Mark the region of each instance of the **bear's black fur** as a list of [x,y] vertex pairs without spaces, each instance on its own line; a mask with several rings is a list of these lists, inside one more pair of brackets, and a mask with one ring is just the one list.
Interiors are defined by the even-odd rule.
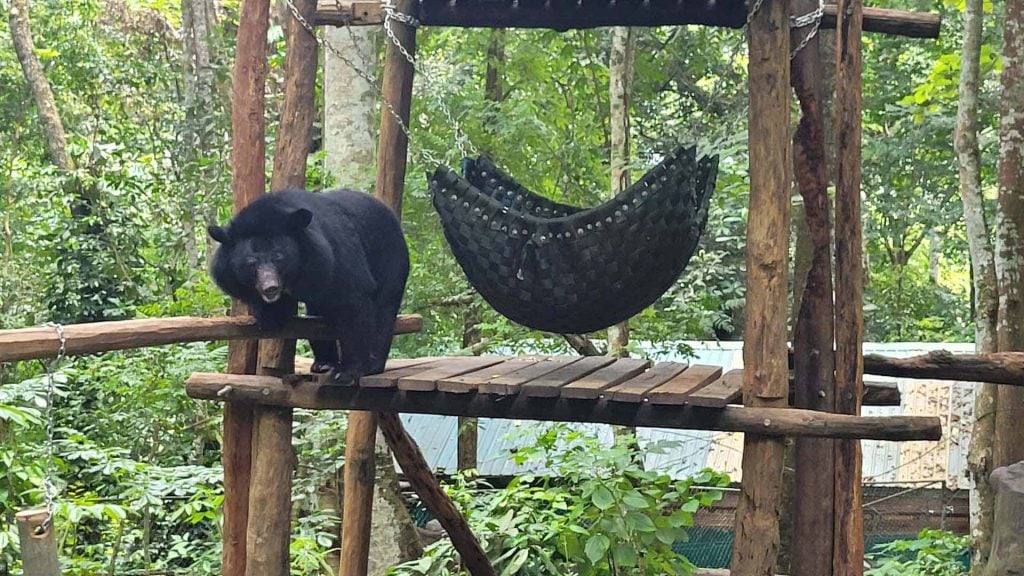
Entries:
[[284,190],[262,196],[238,213],[226,227],[210,226],[207,232],[221,244],[214,257],[211,272],[216,283],[229,295],[246,303],[263,329],[277,329],[292,314],[298,301],[305,302],[308,314],[322,317],[340,328],[342,353],[340,361],[335,341],[310,341],[315,357],[314,372],[334,370],[333,379],[340,382],[383,371],[390,349],[395,320],[402,300],[409,270],[408,249],[398,220],[387,206],[366,193],[348,190],[314,193],[302,190]]

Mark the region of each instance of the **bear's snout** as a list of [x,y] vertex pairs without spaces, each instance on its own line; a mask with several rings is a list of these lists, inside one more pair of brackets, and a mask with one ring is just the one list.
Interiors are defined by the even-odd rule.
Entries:
[[281,297],[282,289],[279,275],[276,270],[271,266],[264,265],[257,268],[256,287],[264,301],[269,304],[277,301]]

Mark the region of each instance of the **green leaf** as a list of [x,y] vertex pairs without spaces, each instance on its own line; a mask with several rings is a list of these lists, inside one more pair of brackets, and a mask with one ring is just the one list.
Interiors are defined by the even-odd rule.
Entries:
[[631,511],[626,514],[625,518],[627,527],[631,530],[642,532],[653,532],[657,529],[650,517],[639,512]]
[[523,549],[519,550],[509,563],[505,567],[501,572],[501,576],[510,576],[517,573],[527,561],[529,557],[529,549]]
[[645,498],[636,490],[632,490],[624,495],[622,499],[623,504],[632,509],[637,510],[647,509],[650,505],[649,501]]
[[698,499],[694,499],[686,502],[681,506],[681,510],[685,512],[692,513],[696,513],[700,507],[700,503]]
[[606,510],[610,508],[614,505],[614,498],[611,492],[604,485],[600,485],[595,490],[591,497],[593,503],[599,510]]
[[608,537],[602,534],[596,534],[588,539],[585,546],[585,553],[587,557],[593,564],[597,564],[606,554],[610,545],[610,541]]

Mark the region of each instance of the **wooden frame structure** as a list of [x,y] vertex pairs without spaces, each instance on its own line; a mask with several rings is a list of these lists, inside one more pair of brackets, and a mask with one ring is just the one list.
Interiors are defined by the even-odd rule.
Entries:
[[[314,378],[294,376],[294,338],[330,337],[330,329],[314,319],[297,319],[275,334],[260,334],[237,302],[231,318],[142,320],[66,327],[67,353],[76,354],[203,340],[230,339],[228,375],[194,375],[187,387],[193,397],[224,401],[224,545],[222,573],[226,576],[287,575],[292,462],[289,458],[292,408],[353,409],[348,426],[341,570],[344,576],[366,575],[374,470],[373,443],[379,425],[411,484],[447,531],[468,570],[476,576],[495,574],[481,547],[437,482],[395,413],[409,411],[515,418],[537,416],[537,405],[551,419],[745,431],[742,489],[737,512],[732,575],[763,576],[773,573],[779,541],[783,436],[798,436],[797,475],[803,481],[795,540],[802,542],[791,569],[795,576],[851,575],[863,573],[859,438],[938,439],[938,419],[905,417],[867,418],[858,416],[864,392],[863,373],[955,379],[964,377],[1020,385],[1024,374],[1024,353],[957,357],[937,355],[901,360],[862,356],[861,231],[859,192],[861,30],[917,37],[937,37],[940,20],[933,15],[863,7],[861,0],[844,0],[827,8],[822,24],[837,29],[837,94],[836,289],[833,307],[829,212],[824,171],[824,124],[818,39],[813,39],[790,65],[790,7],[806,12],[814,0],[762,0],[749,20],[750,148],[751,195],[747,250],[748,324],[740,384],[744,407],[694,403],[694,390],[726,381],[705,373],[670,401],[650,401],[682,368],[656,381],[657,366],[633,375],[644,383],[587,399],[535,385],[527,394],[507,385],[463,390],[453,384],[472,370],[423,379],[428,389],[402,388],[415,363],[391,362],[387,373],[348,389],[330,388]],[[430,25],[573,28],[613,25],[653,26],[691,23],[738,28],[748,21],[747,6],[740,0],[699,3],[665,0],[390,0],[388,7]],[[232,189],[236,212],[265,191],[264,97],[269,0],[242,0],[232,90]],[[303,186],[317,54],[315,40],[300,26],[288,26],[283,116],[270,187]],[[786,342],[791,145],[796,175],[815,241],[815,256],[798,316],[791,363]],[[400,215],[408,142],[395,117],[382,113],[375,194]],[[293,0],[304,19],[322,24],[380,25],[385,9],[375,1]],[[62,345],[52,329],[0,330],[0,362],[54,356]],[[396,45],[388,43],[382,94],[399,116],[408,123],[414,70]],[[391,21],[398,43],[415,55],[416,29],[404,22]],[[793,143],[790,139],[790,83],[801,103],[802,117]],[[419,318],[401,317],[395,333],[419,330]]]

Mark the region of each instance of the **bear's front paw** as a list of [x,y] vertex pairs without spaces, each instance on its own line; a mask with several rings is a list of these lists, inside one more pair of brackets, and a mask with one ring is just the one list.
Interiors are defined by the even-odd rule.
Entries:
[[351,368],[347,368],[335,367],[331,372],[326,382],[332,385],[343,386],[352,386],[356,385],[361,375],[359,371]]
[[311,372],[321,374],[327,373],[333,370],[340,369],[340,363],[336,361],[331,361],[315,360],[311,367]]

